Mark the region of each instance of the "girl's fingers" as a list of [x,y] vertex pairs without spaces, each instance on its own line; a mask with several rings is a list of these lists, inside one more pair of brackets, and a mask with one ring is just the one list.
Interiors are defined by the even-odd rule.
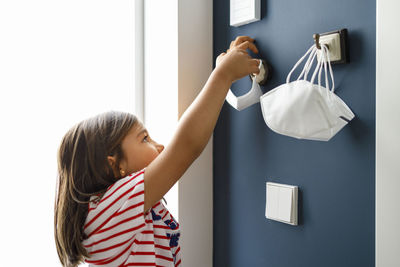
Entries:
[[251,73],[255,73],[258,74],[260,72],[259,67],[260,61],[259,59],[255,59],[250,56],[247,52],[246,50],[240,48],[236,48],[238,49],[235,49],[237,53],[239,53],[243,55],[243,56],[249,60],[248,62],[249,68],[250,66]]
[[233,42],[235,46],[239,45],[244,42],[248,41],[253,43],[254,41],[255,40],[250,37],[246,36],[238,36]]
[[258,53],[258,49],[257,48],[254,44],[254,39],[250,37],[246,36],[240,36],[230,43],[230,48],[229,46],[228,52],[233,49],[245,47],[244,50],[249,49],[255,53]]
[[[223,69],[232,74],[233,80],[236,80],[241,78],[248,74],[259,74],[260,72],[259,68],[260,60],[252,58],[248,53],[247,49],[255,48],[254,43],[247,41],[245,41],[238,45],[234,47],[226,53],[222,53],[218,56],[216,61],[216,65]],[[221,58],[225,57],[226,61]]]
[[235,50],[242,54],[245,54],[249,56],[250,57],[248,54],[249,53],[245,50],[247,49],[243,49],[239,47],[238,47],[236,48],[235,49]]
[[236,52],[237,52],[241,54],[246,58],[249,60],[246,63],[248,64],[250,72],[255,74],[259,74],[260,72],[259,65],[261,60],[252,58],[247,52],[248,51],[238,48],[237,47]]
[[249,49],[255,53],[258,53],[258,49],[257,48],[254,44],[254,43],[247,41],[244,42],[237,46],[237,48],[243,49],[244,50]]
[[252,73],[257,74],[261,73],[260,72],[259,66],[260,62],[260,60],[256,59],[252,59],[252,63],[251,67]]

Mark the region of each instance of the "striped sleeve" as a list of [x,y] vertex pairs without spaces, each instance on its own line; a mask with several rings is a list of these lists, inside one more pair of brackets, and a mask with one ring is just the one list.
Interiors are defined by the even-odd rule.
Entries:
[[133,243],[135,235],[143,230],[145,226],[144,203],[144,169],[119,180],[108,189],[100,201],[94,205],[90,205],[84,228],[86,238],[82,243],[91,257],[85,261],[95,265],[113,265],[124,258],[128,257],[130,252],[129,249]]

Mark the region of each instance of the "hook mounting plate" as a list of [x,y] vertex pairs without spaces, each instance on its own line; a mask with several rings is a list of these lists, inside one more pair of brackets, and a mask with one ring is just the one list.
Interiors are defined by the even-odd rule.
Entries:
[[328,45],[329,49],[329,54],[331,62],[331,64],[338,64],[349,63],[348,49],[347,40],[347,29],[341,29],[339,30],[333,31],[319,34],[319,43],[322,44]]

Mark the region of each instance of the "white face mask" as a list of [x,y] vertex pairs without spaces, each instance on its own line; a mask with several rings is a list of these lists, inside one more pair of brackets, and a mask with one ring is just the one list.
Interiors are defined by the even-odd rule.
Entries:
[[[315,70],[310,81],[307,80],[308,73],[319,50],[313,45],[299,61],[295,65],[288,75],[286,84],[281,85],[263,95],[260,100],[263,116],[266,123],[271,129],[277,133],[301,139],[328,141],[350,121],[354,118],[354,114],[342,100],[334,94],[334,80],[327,47],[322,45],[318,62]],[[290,77],[293,72],[309,53],[309,57],[306,62],[303,70],[296,81],[290,82]],[[332,82],[332,89],[329,90],[327,62],[329,66],[329,70]],[[325,75],[325,87],[321,86],[321,79],[322,69],[324,69]],[[318,85],[312,84],[318,72]]]
[[230,88],[225,100],[233,107],[239,111],[240,111],[260,101],[260,98],[263,94],[260,87],[259,82],[263,81],[264,79],[265,73],[265,69],[263,65],[261,59],[259,67],[260,71],[259,75],[252,76],[252,86],[249,92],[244,95],[238,97],[234,95]]

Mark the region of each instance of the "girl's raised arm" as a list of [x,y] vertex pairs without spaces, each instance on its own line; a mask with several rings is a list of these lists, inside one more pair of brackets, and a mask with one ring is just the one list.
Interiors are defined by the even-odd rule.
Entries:
[[258,52],[253,42],[254,40],[249,37],[241,36],[231,43],[230,48],[226,53],[222,53],[217,59],[217,65],[203,88],[199,94],[182,116],[178,124],[177,130],[170,143],[158,157],[152,161],[146,169],[144,177],[145,196],[144,211],[147,211],[166,194],[169,190],[180,178],[193,162],[201,153],[207,144],[212,134],[227,93],[233,81],[237,80],[251,73],[259,73],[258,69],[259,61],[250,57],[245,49],[249,49],[256,53]]

